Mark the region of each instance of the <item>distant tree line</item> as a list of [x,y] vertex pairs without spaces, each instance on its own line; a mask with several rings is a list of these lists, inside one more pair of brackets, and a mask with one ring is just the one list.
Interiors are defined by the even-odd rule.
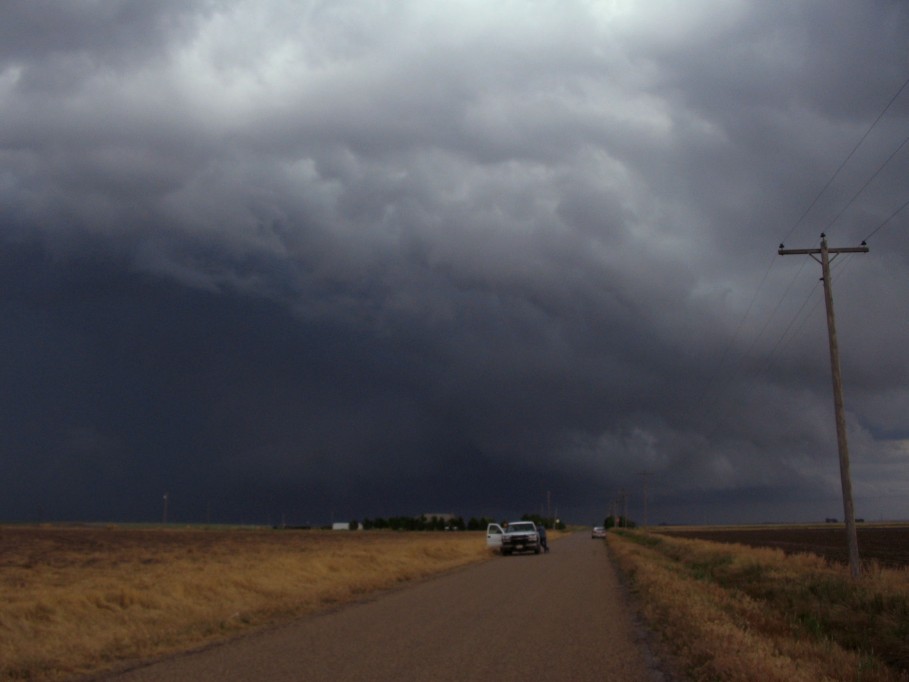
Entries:
[[[418,517],[407,516],[364,518],[361,522],[355,519],[350,521],[349,529],[412,531],[431,531],[466,530],[470,531],[485,530],[490,523],[498,523],[495,519],[485,517],[471,517],[466,521],[461,517],[443,517],[422,515]],[[538,525],[542,525],[548,529],[565,529],[565,524],[558,520],[545,518],[535,514],[524,514],[520,520],[532,521]]]
[[428,517],[422,515],[418,517],[401,516],[386,518],[379,517],[363,519],[361,526],[357,526],[357,520],[351,522],[351,528],[361,527],[365,530],[380,529],[407,531],[434,531],[457,530],[478,530],[485,529],[492,521],[484,517],[477,518],[473,517],[466,521],[461,517],[442,517],[434,516]]

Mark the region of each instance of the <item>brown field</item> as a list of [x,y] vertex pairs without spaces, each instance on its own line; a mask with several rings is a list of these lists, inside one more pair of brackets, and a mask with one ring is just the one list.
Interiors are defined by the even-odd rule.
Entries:
[[[812,553],[838,563],[848,563],[848,552],[845,531],[842,524],[826,524],[814,526],[769,526],[681,528],[662,528],[654,531],[670,534],[676,537],[693,538],[725,543],[736,543],[754,547],[769,547],[783,550],[787,554]],[[889,567],[909,567],[909,524],[857,524],[859,551],[862,561]]]
[[848,566],[840,561],[843,527],[678,528],[658,532],[610,530],[608,544],[639,599],[644,618],[678,660],[678,666],[692,680],[726,681],[775,680],[781,682],[828,680],[890,682],[909,680],[909,567],[886,567],[881,560],[896,561],[905,548],[905,527],[885,527],[871,534],[885,552],[876,558],[869,556],[874,545],[866,542],[865,571],[860,579],[852,579]]
[[115,668],[125,662],[177,652],[361,598],[370,593],[490,557],[483,534],[472,532],[447,533],[374,531],[348,532],[253,529],[182,529],[103,527],[0,526],[0,680],[61,680]]

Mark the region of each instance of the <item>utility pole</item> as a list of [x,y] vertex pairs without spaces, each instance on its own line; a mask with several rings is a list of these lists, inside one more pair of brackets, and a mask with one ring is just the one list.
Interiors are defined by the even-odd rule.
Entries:
[[625,489],[620,489],[619,494],[619,501],[621,505],[620,518],[622,528],[628,526],[627,507],[627,495]]
[[648,523],[648,477],[652,475],[652,472],[644,471],[637,474],[643,478],[643,529],[646,530]]
[[779,255],[808,255],[821,264],[824,289],[833,385],[835,415],[845,522],[851,573],[853,578],[859,577],[861,571],[853,502],[842,383],[832,295],[830,267],[831,257],[843,253],[867,253],[869,249],[864,241],[859,247],[828,248],[826,237],[822,232],[820,249],[785,249],[781,243],[778,251]]

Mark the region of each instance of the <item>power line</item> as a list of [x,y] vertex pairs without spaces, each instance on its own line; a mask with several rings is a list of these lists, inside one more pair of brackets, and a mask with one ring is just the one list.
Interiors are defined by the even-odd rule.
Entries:
[[[813,298],[821,283],[819,279],[809,291],[798,310],[794,315],[774,346],[768,354],[766,364],[763,371],[769,371],[772,367],[775,360],[774,356],[778,350],[784,350],[795,339],[800,335],[807,322],[811,319],[821,303],[822,298]],[[837,260],[830,263],[831,269],[843,275],[854,254],[846,253],[841,261]],[[801,314],[812,299],[814,303],[806,315]],[[795,327],[791,335],[788,334],[793,325],[798,319],[799,324]]]
[[[769,353],[762,371],[767,372],[773,365],[774,357],[778,350],[785,349],[791,341],[799,335],[806,321],[811,317],[813,310],[807,315],[802,315],[803,310],[813,298],[815,292],[820,284],[818,280],[811,289]],[[798,319],[801,323],[796,327],[793,333],[789,336],[789,332]]]
[[[743,354],[730,374],[726,385],[731,384],[738,376],[743,376],[746,382],[745,394],[751,394],[759,376],[768,372],[773,366],[778,352],[786,347],[801,334],[808,321],[813,317],[822,300],[813,297],[820,286],[820,279],[814,284],[772,347],[764,356],[763,363],[758,356],[752,356],[751,351],[757,342],[751,344],[747,352]],[[713,425],[706,437],[709,441],[728,420],[737,405],[729,403],[721,411],[718,398],[713,401],[711,410]],[[830,263],[831,269],[842,273],[853,257],[852,253],[844,253],[842,260],[838,259]],[[787,297],[794,283],[799,277],[807,261],[803,261],[803,265],[798,270],[780,300]],[[754,360],[750,372],[743,372],[745,362],[750,356]],[[801,314],[813,299],[814,304],[806,315]],[[771,318],[776,314],[779,303]],[[758,339],[766,328],[766,323]],[[797,320],[798,324],[793,328]]]
[[[720,397],[709,398],[716,389],[719,378],[723,376],[722,370],[748,319],[774,265],[775,258],[771,260],[734,332],[725,346],[716,365],[716,371],[704,387],[694,406],[710,406],[708,412],[715,414]],[[909,85],[908,77],[892,96],[821,190],[789,230],[784,241],[790,237],[812,210],[895,102]],[[799,268],[753,341],[734,364],[723,385],[729,385],[740,375],[746,360],[753,356],[752,352],[774,318],[803,268]],[[829,225],[833,225],[875,179],[909,141],[908,136],[874,172],[837,215]],[[776,354],[794,323],[806,306],[817,286],[816,284],[767,355],[763,371],[771,367]],[[865,238],[866,242],[909,205],[908,200]],[[731,411],[731,406],[727,406],[715,423],[711,436],[726,419]],[[800,333],[805,321],[803,317],[795,331],[785,343],[789,343]],[[752,374],[750,382],[754,382],[758,372],[757,368]]]
[[[889,100],[821,190],[792,227],[787,234],[787,239],[803,221],[865,141],[897,99],[909,85],[908,77]],[[776,315],[783,301],[787,297],[801,271],[801,267],[788,285],[757,335],[736,364],[730,376],[729,383],[737,375],[741,367]],[[833,225],[875,179],[909,141],[908,136],[876,170],[872,175],[854,195],[828,226]],[[771,261],[744,315],[723,352],[719,368],[725,361],[731,346],[735,343],[746,320],[750,314],[755,301],[764,285],[773,266]],[[768,355],[770,361],[793,323],[791,321]],[[909,204],[908,200],[882,224],[875,229],[865,240],[872,236]],[[715,383],[712,379],[703,393],[708,393]],[[805,307],[807,300],[801,306],[800,311]],[[697,403],[702,403],[704,395]]]
[[832,227],[852,204],[864,191],[908,142],[909,144],[909,135],[902,142],[878,168],[872,175],[852,197],[847,203],[827,226],[824,232],[828,232],[830,227]]
[[[752,341],[734,364],[723,385],[731,385],[743,372],[745,362],[750,358],[754,357],[753,350],[764,335],[771,322],[777,314],[783,302],[787,297],[795,282],[804,268],[805,262],[794,275],[786,289],[779,299],[758,333],[753,337]],[[718,414],[722,415],[715,419],[715,427],[710,431],[711,437],[726,420],[731,411],[731,407],[727,405],[725,410]],[[718,393],[716,398],[711,402],[710,413],[716,415],[721,407],[717,404],[720,399]],[[721,364],[717,366],[717,372],[714,376],[719,376],[722,368]],[[744,317],[738,328],[740,330],[745,320]],[[712,388],[715,382],[711,382],[707,388]],[[749,382],[755,381],[753,375]],[[729,346],[734,342],[735,337],[730,342]],[[701,404],[700,400],[695,404]]]
[[[909,85],[908,77],[890,99],[817,195],[786,234],[785,242],[792,234],[814,207],[894,103]],[[746,321],[750,315],[758,296],[762,290],[774,265],[775,258],[771,260],[732,336],[726,344],[716,366],[717,370],[705,386],[694,405],[701,405],[713,390],[723,367],[732,348],[738,339]],[[751,351],[761,337],[781,306],[799,275],[801,268],[793,278],[755,339],[735,365],[727,383],[731,383],[733,377],[738,373],[741,363],[750,355]],[[855,194],[829,225],[834,224],[856,199],[871,183],[909,141],[908,136],[878,168],[871,177]],[[907,206],[908,202],[889,217],[885,224]],[[883,227],[883,223],[871,233],[870,237]]]
[[909,205],[909,199],[898,208],[885,220],[874,229],[865,239],[866,242],[885,226]]
[[794,231],[802,222],[808,214],[817,203],[862,144],[900,95],[909,85],[909,77],[890,99],[886,105],[849,153],[830,178],[811,203],[788,232],[782,242],[787,241]]

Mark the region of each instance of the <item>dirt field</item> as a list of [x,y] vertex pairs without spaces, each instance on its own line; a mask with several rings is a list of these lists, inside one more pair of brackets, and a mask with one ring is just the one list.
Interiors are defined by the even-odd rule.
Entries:
[[[772,547],[781,549],[788,554],[805,553],[817,554],[835,562],[848,563],[848,554],[845,530],[842,524],[831,524],[820,526],[764,526],[725,528],[697,528],[661,529],[657,531],[677,536],[758,547]],[[857,524],[857,531],[861,561],[877,561],[881,566],[894,567],[909,567],[909,524],[879,525]]]
[[[111,525],[49,525],[45,526],[1,526],[0,530],[3,552],[0,556],[0,568],[19,567],[33,563],[57,565],[134,562],[147,565],[160,562],[176,553],[185,556],[203,555],[208,557],[233,554],[239,551],[269,546],[285,548],[292,544],[300,551],[307,551],[319,547],[332,546],[343,547],[352,537],[345,533],[282,531],[271,532],[266,529],[232,530],[175,527],[171,529],[158,527],[140,528]],[[365,544],[387,540],[377,534],[356,536]]]

